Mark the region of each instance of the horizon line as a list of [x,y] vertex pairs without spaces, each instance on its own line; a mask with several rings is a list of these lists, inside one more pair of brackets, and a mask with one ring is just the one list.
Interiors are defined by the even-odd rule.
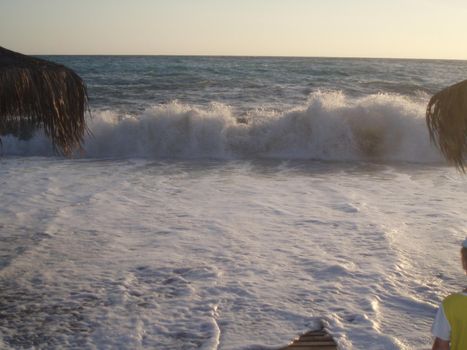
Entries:
[[330,59],[370,59],[393,60],[427,60],[450,61],[467,61],[467,58],[428,58],[406,57],[387,57],[365,56],[319,56],[295,55],[297,56],[289,55],[264,55],[220,54],[151,54],[137,53],[133,54],[125,53],[95,53],[91,54],[87,53],[54,53],[50,54],[42,53],[35,53],[33,54],[26,54],[33,56],[97,56],[145,57],[206,57],[229,58],[307,58]]

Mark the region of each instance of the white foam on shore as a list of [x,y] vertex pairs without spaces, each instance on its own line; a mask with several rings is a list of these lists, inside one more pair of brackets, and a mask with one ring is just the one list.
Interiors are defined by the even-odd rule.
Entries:
[[221,333],[219,326],[216,320],[217,305],[214,305],[213,308],[211,316],[210,324],[211,332],[211,336],[208,340],[203,343],[200,349],[201,350],[217,350],[220,343],[220,339]]
[[284,344],[315,325],[316,319],[322,318],[343,349],[413,349],[430,346],[429,328],[438,302],[446,295],[460,288],[464,280],[457,256],[461,240],[465,237],[466,180],[452,169],[441,167],[406,165],[398,167],[384,165],[265,161],[201,162],[156,162],[144,160],[66,160],[21,157],[1,160],[0,175],[3,190],[0,196],[0,260],[1,296],[5,307],[0,320],[0,341],[14,348],[56,344],[65,347],[98,348],[221,349],[226,350],[274,348]]

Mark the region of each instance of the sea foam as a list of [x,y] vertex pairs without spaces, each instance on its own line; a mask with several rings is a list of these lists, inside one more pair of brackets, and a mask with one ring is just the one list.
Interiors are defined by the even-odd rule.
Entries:
[[[348,96],[339,91],[320,91],[310,95],[306,104],[286,111],[277,111],[259,108],[239,115],[234,108],[220,103],[212,103],[200,107],[175,101],[154,106],[137,115],[125,115],[112,110],[96,110],[89,122],[91,134],[86,136],[83,152],[76,156],[91,158],[156,158],[199,159],[207,158],[228,159],[274,158],[281,159],[307,159],[342,161],[365,160],[388,161],[431,162],[440,161],[441,157],[430,141],[424,117],[426,101],[393,94],[374,94],[357,98]],[[4,155],[29,156],[53,156],[54,152],[49,142],[42,133],[37,133],[31,140],[23,141],[11,136],[2,137]]]

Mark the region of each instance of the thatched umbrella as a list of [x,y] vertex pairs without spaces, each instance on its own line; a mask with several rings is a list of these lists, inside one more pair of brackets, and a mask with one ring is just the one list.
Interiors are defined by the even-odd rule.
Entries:
[[467,80],[461,82],[446,88],[433,96],[428,103],[426,114],[426,119],[431,138],[440,149],[448,161],[452,162],[460,169],[465,172],[465,161],[467,154]]
[[20,54],[0,47],[0,135],[11,134],[18,136],[24,136],[39,128],[43,129],[46,135],[50,138],[55,149],[65,155],[71,155],[74,150],[81,148],[86,127],[85,114],[88,109],[88,100],[86,86],[80,77],[73,71],[65,66],[40,59]]

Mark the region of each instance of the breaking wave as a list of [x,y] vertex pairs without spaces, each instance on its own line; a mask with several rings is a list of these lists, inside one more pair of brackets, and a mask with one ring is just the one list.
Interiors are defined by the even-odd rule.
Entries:
[[[95,111],[89,125],[92,135],[86,136],[84,150],[80,157],[99,158],[117,157],[168,158],[194,159],[201,158],[235,159],[264,158],[334,160],[366,160],[432,162],[441,161],[439,153],[430,142],[424,116],[426,102],[394,94],[375,94],[354,99],[340,92],[318,92],[311,95],[306,104],[284,112],[259,109],[237,116],[235,110],[227,105],[215,103],[200,107],[174,102],[152,107],[137,115],[124,115],[114,111]],[[38,133],[27,142],[11,136],[2,137],[3,155],[30,156],[54,156],[50,143],[42,133]]]

